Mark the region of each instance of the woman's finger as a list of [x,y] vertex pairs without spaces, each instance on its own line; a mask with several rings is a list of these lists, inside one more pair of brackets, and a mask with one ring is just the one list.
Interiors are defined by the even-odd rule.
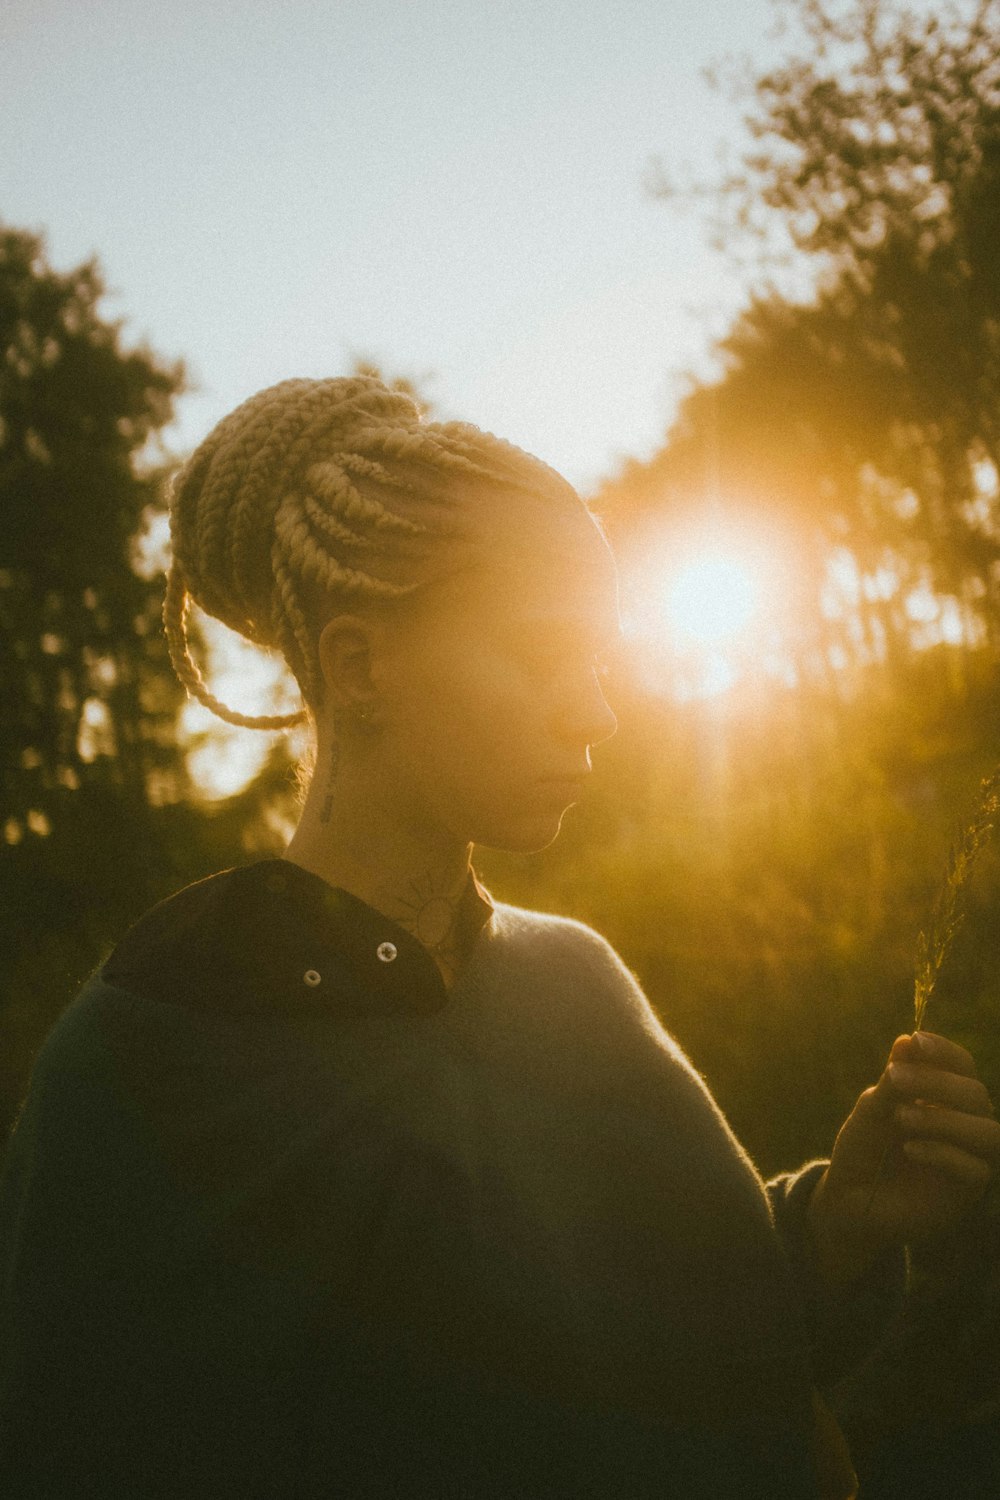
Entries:
[[974,1060],[966,1048],[941,1035],[919,1030],[908,1037],[907,1061],[914,1062],[921,1061],[949,1072],[976,1077],[976,1066]]
[[891,1062],[883,1076],[887,1088],[899,1099],[909,1100],[922,1099],[976,1115],[993,1116],[994,1111],[988,1090],[978,1078],[943,1070],[936,1067]]
[[934,1105],[908,1103],[896,1106],[895,1118],[910,1136],[931,1139],[943,1140],[982,1157],[988,1161],[1000,1161],[1000,1122],[993,1118]]
[[990,1167],[981,1157],[964,1151],[946,1142],[927,1139],[908,1139],[903,1143],[902,1150],[909,1159],[917,1165],[932,1168],[967,1186],[982,1187],[988,1183],[992,1175]]

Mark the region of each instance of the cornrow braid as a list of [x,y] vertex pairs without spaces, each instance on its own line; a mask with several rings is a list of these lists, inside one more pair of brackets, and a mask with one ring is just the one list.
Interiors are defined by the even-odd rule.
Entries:
[[307,707],[285,715],[252,716],[227,708],[211,692],[191,656],[186,621],[191,601],[251,642],[282,652],[309,707],[319,706],[323,687],[318,661],[316,601],[340,598],[369,603],[401,598],[422,587],[424,566],[446,542],[470,536],[469,496],[481,487],[578,498],[556,471],[512,445],[468,423],[426,423],[411,398],[369,375],[321,380],[290,379],[257,393],[220,421],[176,475],[170,495],[171,563],[162,613],[172,665],[189,693],[230,724],[262,729],[286,729],[307,719]]
[[188,691],[224,721],[237,726],[264,729],[277,729],[295,726],[306,718],[305,709],[289,715],[271,716],[247,716],[227,707],[209,691],[199,670],[189,654],[186,632],[186,616],[190,598],[183,575],[175,562],[168,573],[163,616],[171,662],[179,678]]

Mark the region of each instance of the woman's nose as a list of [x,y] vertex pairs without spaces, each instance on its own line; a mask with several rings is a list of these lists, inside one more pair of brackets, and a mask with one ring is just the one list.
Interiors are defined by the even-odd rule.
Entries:
[[604,696],[603,692],[598,686],[598,692],[600,711],[595,724],[588,737],[588,743],[593,746],[598,744],[612,737],[616,732],[618,723],[617,718]]

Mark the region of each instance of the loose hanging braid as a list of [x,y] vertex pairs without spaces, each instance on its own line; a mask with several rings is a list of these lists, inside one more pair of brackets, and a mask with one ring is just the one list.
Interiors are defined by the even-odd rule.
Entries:
[[467,514],[472,497],[482,485],[577,500],[574,491],[555,471],[518,448],[468,423],[424,423],[414,401],[371,376],[288,380],[257,393],[218,423],[173,480],[170,508],[172,562],[168,573],[163,616],[171,662],[187,691],[227,723],[270,731],[291,727],[307,719],[307,707],[285,715],[251,716],[228,708],[210,692],[190,653],[185,618],[191,601],[252,642],[282,651],[308,706],[320,704],[322,683],[309,600],[334,596],[361,601],[389,600],[413,593],[422,586],[421,565],[450,540],[465,538],[474,530],[474,518]]

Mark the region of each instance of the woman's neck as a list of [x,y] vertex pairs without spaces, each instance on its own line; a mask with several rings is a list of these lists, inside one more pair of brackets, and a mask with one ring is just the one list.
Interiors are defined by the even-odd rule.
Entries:
[[323,878],[331,885],[349,891],[416,936],[435,959],[447,984],[453,980],[463,965],[475,934],[461,918],[471,876],[471,846],[444,836],[423,836],[399,824],[388,809],[344,794],[347,788],[339,787],[332,804],[315,785],[310,790],[300,821],[283,857]]

